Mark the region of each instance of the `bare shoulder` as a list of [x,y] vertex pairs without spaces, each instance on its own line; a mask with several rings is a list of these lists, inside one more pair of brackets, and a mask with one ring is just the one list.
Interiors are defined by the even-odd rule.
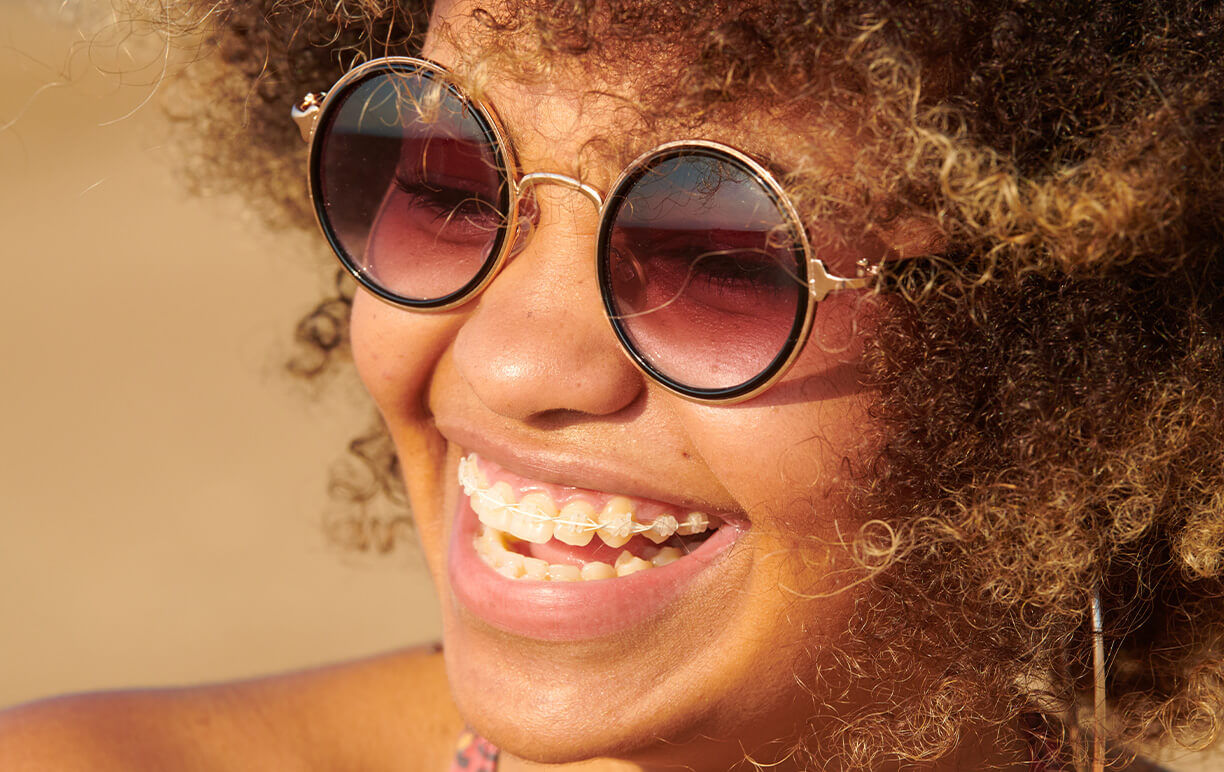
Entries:
[[445,770],[462,722],[452,704],[440,653],[431,649],[415,649],[327,667],[248,681],[198,687],[73,695],[33,703],[0,713],[0,768],[17,772],[48,770],[107,772],[111,770],[175,770],[207,772],[241,769],[278,769],[286,772],[361,768],[371,770]]

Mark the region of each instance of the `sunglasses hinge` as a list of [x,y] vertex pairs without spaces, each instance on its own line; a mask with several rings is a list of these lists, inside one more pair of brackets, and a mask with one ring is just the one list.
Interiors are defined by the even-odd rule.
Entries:
[[315,127],[322,102],[327,92],[307,93],[291,110],[291,116],[298,128],[304,142],[310,141]]

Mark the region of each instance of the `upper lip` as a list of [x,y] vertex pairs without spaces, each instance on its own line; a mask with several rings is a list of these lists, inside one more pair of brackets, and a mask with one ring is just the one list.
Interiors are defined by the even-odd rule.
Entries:
[[664,488],[628,464],[616,458],[568,448],[545,447],[540,443],[498,436],[471,427],[453,424],[443,425],[439,422],[437,429],[450,442],[490,460],[516,475],[548,483],[654,500],[688,510],[699,510],[718,515],[722,520],[747,522],[742,509],[702,498],[686,496],[673,489]]

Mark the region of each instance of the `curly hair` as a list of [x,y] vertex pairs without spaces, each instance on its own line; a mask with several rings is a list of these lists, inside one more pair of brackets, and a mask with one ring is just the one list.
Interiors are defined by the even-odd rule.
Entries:
[[[1052,717],[1047,731],[1071,725],[1092,683],[1089,599],[1098,590],[1105,612],[1112,736],[1128,743],[1172,741],[1196,749],[1215,740],[1224,717],[1224,189],[1224,4],[1202,0],[1073,1],[811,0],[526,0],[509,9],[494,3],[472,14],[485,32],[471,60],[498,60],[522,78],[546,76],[551,67],[635,68],[635,108],[648,124],[736,115],[748,103],[782,116],[833,115],[854,128],[859,154],[830,180],[797,167],[785,181],[813,222],[835,222],[846,239],[873,239],[905,258],[886,262],[887,312],[868,330],[862,377],[872,388],[873,443],[852,482],[854,503],[869,521],[845,552],[871,579],[859,597],[840,673],[814,689],[813,724],[832,712],[844,728],[833,736],[814,734],[801,751],[864,769],[887,759],[933,759],[951,750],[967,727],[998,726],[1022,713]],[[196,72],[194,86],[208,91],[205,140],[213,150],[209,179],[229,181],[283,224],[307,222],[300,156],[286,110],[302,94],[330,83],[358,60],[419,47],[429,8],[384,0],[214,1],[176,20],[188,26],[205,17],[216,67]],[[298,372],[314,376],[344,357],[351,290],[340,284],[298,328]],[[368,477],[341,489],[362,504],[396,488],[391,443],[377,431],[353,443]],[[395,528],[359,516],[346,523],[353,541],[386,548]],[[835,704],[863,677],[876,685],[874,705]],[[683,52],[663,81],[643,47]],[[938,235],[923,250],[899,248],[917,224]],[[815,149],[822,129],[811,120],[793,124]]]

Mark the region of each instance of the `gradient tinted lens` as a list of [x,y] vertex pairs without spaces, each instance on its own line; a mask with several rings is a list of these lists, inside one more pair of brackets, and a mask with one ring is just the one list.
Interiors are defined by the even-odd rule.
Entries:
[[397,67],[388,65],[347,84],[330,102],[319,129],[312,170],[316,207],[331,244],[349,269],[372,290],[408,305],[441,305],[477,286],[491,268],[504,240],[509,198],[506,166],[488,118],[428,71],[408,65]]
[[653,157],[612,193],[601,239],[601,277],[606,307],[623,342],[646,368],[686,390],[727,397],[750,390],[786,364],[787,357],[803,328],[807,308],[806,267],[801,238],[774,193],[747,164],[717,149],[687,148]]

